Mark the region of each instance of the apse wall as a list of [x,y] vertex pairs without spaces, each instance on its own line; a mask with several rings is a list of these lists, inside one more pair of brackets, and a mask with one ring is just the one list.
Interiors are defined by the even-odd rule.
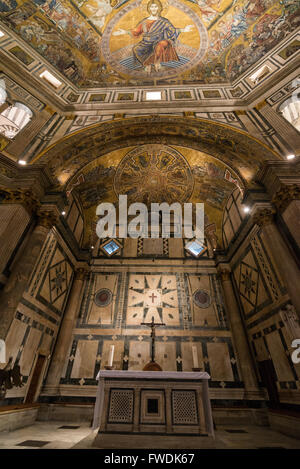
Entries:
[[[145,364],[150,361],[150,328],[140,324],[143,322],[151,322],[153,316],[156,323],[166,323],[156,329],[156,360],[164,371],[191,371],[194,366],[192,355],[192,345],[196,346],[198,355],[199,367],[211,375],[210,387],[211,398],[220,402],[225,399],[234,405],[244,396],[244,388],[238,365],[239,359],[234,347],[225,309],[219,281],[214,262],[208,259],[184,262],[171,259],[159,262],[146,259],[119,262],[99,261],[94,263],[92,270],[85,280],[76,323],[60,381],[59,394],[70,402],[78,402],[78,396],[90,400],[95,396],[97,383],[96,376],[108,363],[108,357],[111,345],[114,345],[114,368],[122,370],[142,370]],[[40,398],[45,402],[53,402],[57,397],[46,383]]]

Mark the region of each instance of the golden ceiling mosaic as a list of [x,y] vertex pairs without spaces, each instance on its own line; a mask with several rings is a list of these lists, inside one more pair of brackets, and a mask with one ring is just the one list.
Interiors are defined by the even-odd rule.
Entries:
[[[242,187],[237,175],[224,164],[211,156],[202,152],[177,146],[173,146],[157,144],[147,144],[116,150],[100,157],[88,164],[78,173],[76,183],[67,184],[67,193],[76,195],[82,206],[87,227],[93,226],[95,222],[96,207],[101,202],[109,202],[118,203],[118,194],[127,195],[129,203],[136,202],[142,202],[148,205],[153,202],[166,202],[170,204],[174,202],[205,202],[205,224],[208,225],[213,223],[220,239],[223,210],[229,195],[235,187]],[[87,243],[91,230],[87,229],[85,235],[85,243]]]
[[[0,0],[0,20],[25,41],[76,86],[94,87],[165,84],[192,84],[232,82],[300,25],[299,0],[149,0]],[[18,49],[18,56],[28,60],[28,53]]]

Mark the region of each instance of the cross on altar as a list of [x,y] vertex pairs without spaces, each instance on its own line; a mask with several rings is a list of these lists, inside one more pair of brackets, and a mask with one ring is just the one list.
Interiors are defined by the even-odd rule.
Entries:
[[151,328],[151,361],[154,362],[155,362],[155,327],[158,326],[164,326],[167,324],[163,323],[156,323],[154,322],[154,318],[152,315],[152,322],[150,323],[141,323],[141,325],[143,325],[147,326]]

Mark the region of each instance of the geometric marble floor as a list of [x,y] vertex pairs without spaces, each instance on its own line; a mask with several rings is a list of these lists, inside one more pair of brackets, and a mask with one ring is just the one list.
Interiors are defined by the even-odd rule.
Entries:
[[[96,431],[93,431],[88,422],[80,423],[73,423],[67,426],[66,422],[59,422],[55,421],[47,422],[36,421],[33,425],[9,432],[0,432],[0,449],[92,449],[91,445],[96,435]],[[198,448],[233,449],[300,449],[300,440],[290,437],[274,431],[267,427],[256,426],[218,425],[215,434],[215,440],[212,446],[207,446],[204,438]],[[127,448],[132,450],[134,446]]]

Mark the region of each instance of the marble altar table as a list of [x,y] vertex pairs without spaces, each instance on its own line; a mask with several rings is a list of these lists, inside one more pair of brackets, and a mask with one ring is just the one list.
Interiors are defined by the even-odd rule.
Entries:
[[100,448],[197,448],[202,437],[213,438],[214,434],[213,422],[208,387],[208,380],[210,376],[205,372],[181,372],[113,370],[99,371],[98,378],[98,385],[93,424],[94,429],[99,429],[93,445]]

